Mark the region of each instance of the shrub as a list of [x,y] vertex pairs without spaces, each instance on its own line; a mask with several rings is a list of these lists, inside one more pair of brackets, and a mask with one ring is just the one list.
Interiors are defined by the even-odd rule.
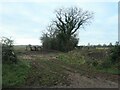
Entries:
[[97,66],[98,64],[98,62],[97,61],[93,61],[92,64],[93,66]]
[[111,63],[113,63],[114,64],[119,62],[120,58],[120,45],[116,45],[111,51],[111,55],[110,56]]
[[2,41],[1,39],[2,45],[2,57],[3,63],[6,62],[13,63],[17,63],[17,58],[14,51],[13,44],[13,40],[10,39],[6,37],[2,37]]
[[103,68],[108,68],[112,66],[117,65],[118,66],[120,58],[120,45],[118,44],[114,46],[110,51],[111,54],[110,55],[101,65]]
[[77,46],[78,42],[78,38],[75,37],[77,36],[71,36],[70,40],[66,42],[65,43],[64,39],[60,39],[63,37],[59,35],[56,35],[56,37],[51,37],[49,34],[45,33],[47,34],[43,34],[43,36],[41,38],[42,44],[44,49],[50,49],[57,50],[65,52],[72,50]]

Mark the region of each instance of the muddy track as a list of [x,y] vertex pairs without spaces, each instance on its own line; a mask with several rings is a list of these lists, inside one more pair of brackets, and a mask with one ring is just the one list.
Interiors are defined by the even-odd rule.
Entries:
[[118,86],[118,84],[117,83],[102,79],[98,77],[96,78],[89,78],[85,76],[82,76],[78,73],[66,72],[69,73],[69,77],[67,77],[71,79],[68,79],[72,82],[71,83],[69,87],[72,88],[117,88]]
[[84,76],[79,73],[75,72],[77,71],[73,72],[72,72],[71,68],[64,66],[65,69],[66,67],[66,72],[68,75],[68,80],[70,80],[70,84],[71,82],[70,86],[55,86],[53,87],[62,88],[60,87],[67,88],[118,88],[118,83],[107,80],[103,78],[98,77],[94,78],[89,78],[91,77]]
[[[109,80],[107,80],[104,78],[99,77],[99,75],[94,78],[92,76],[92,78],[85,76],[87,75],[82,75],[74,70],[73,68],[63,65],[61,65],[61,68],[64,68],[64,72],[68,74],[68,79],[70,83],[70,85],[68,86],[64,85],[66,86],[62,85],[56,85],[49,88],[55,88],[53,87],[58,88],[62,88],[60,87],[67,88],[118,88],[118,84],[117,82],[113,82]],[[49,54],[51,55],[47,54],[43,55],[45,54],[42,55],[36,55],[38,56],[33,55],[29,56],[25,56],[25,58],[27,58],[31,60],[32,61],[31,66],[35,68],[32,69],[37,68],[41,68],[42,66],[39,62],[39,60],[35,60],[35,57],[40,58],[45,58],[49,60],[53,60],[53,63],[57,59],[53,56],[56,56],[53,54]],[[61,63],[57,61],[57,63],[55,64]],[[34,83],[33,81],[32,85]],[[40,69],[35,69],[38,70]],[[35,71],[38,72],[40,71]],[[27,81],[29,81],[28,79]],[[35,87],[34,85],[33,87]],[[38,85],[37,87],[39,87]]]

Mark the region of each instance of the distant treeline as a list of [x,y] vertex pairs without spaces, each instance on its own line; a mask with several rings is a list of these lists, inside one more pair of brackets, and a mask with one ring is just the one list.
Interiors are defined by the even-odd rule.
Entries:
[[116,42],[115,45],[111,45],[113,44],[111,43],[108,45],[104,44],[102,45],[98,44],[100,45],[92,45],[88,44],[87,46],[84,45],[76,46],[77,49],[88,48],[103,48],[107,49],[113,47],[120,45],[120,42]]

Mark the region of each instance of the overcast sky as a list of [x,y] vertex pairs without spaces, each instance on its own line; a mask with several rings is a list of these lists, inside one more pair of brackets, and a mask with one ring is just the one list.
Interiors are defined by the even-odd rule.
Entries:
[[76,6],[81,8],[84,10],[86,10],[94,12],[94,18],[91,24],[86,26],[84,29],[79,28],[79,45],[87,45],[88,43],[93,44],[109,44],[110,42],[115,43],[118,39],[118,3],[116,2],[80,2],[78,1],[74,2],[74,0],[72,1],[66,0],[66,2],[56,2],[58,1],[52,2],[28,2],[8,2],[0,3],[0,27],[0,37],[4,36],[7,37],[13,37],[11,38],[15,40],[14,44],[22,45],[29,44],[40,45],[41,43],[39,39],[41,36],[44,31],[45,33],[46,28],[51,22],[51,21],[55,19],[55,10],[62,7],[69,7]]

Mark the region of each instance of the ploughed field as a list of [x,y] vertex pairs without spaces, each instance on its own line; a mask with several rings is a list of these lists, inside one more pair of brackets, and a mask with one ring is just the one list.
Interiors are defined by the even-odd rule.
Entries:
[[38,87],[61,88],[118,88],[118,80],[120,72],[117,67],[117,65],[112,66],[108,68],[102,68],[102,67],[101,63],[108,58],[110,53],[109,50],[109,49],[78,49],[71,51],[67,53],[60,52],[51,50],[31,51],[26,51],[22,48],[16,48],[17,58],[18,56],[19,61],[17,65],[3,65],[3,87],[27,87],[29,88]]

